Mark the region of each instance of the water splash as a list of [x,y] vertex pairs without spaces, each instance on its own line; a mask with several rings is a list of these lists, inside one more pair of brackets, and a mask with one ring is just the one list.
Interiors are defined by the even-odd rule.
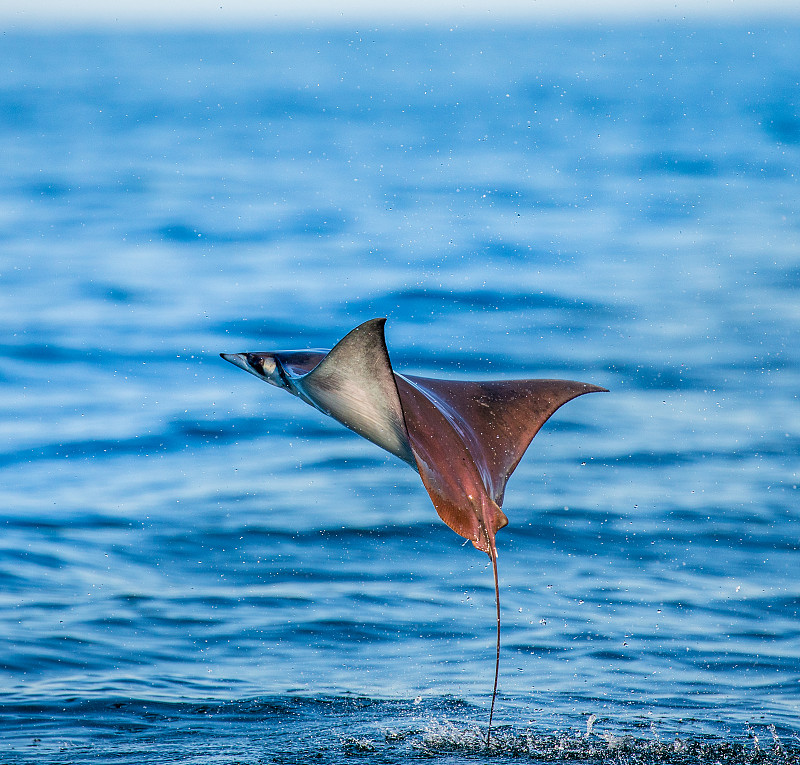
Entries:
[[[498,727],[493,737],[489,753],[496,757],[533,760],[543,762],[558,761],[575,762],[612,760],[628,764],[665,763],[677,765],[690,765],[694,763],[714,763],[718,765],[800,765],[800,745],[783,746],[773,725],[768,726],[774,742],[770,747],[759,746],[757,733],[749,725],[742,740],[724,740],[713,737],[691,737],[662,740],[657,734],[650,738],[609,731],[594,732],[597,716],[593,714],[588,718],[586,733],[566,732],[542,733],[529,729],[520,731],[510,727]],[[479,728],[450,721],[436,721],[427,727],[412,747],[430,756],[458,753],[486,756],[485,736]]]

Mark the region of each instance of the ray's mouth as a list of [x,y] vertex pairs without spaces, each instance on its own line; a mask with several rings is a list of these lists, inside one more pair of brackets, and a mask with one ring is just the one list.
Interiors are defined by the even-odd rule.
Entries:
[[220,357],[247,372],[273,385],[292,389],[286,373],[278,358],[271,354],[253,353],[244,353],[232,354],[220,353]]
[[250,366],[244,353],[234,354],[220,353],[220,357],[247,372],[253,373],[253,370]]

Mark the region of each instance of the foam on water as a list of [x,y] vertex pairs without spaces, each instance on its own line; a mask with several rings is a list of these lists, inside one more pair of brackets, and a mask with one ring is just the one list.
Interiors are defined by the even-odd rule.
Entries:
[[265,756],[277,762],[337,761],[360,762],[366,756],[390,764],[433,758],[452,763],[487,758],[500,762],[570,762],[603,761],[634,763],[666,762],[681,765],[709,762],[732,764],[794,765],[800,761],[800,743],[795,735],[779,732],[774,725],[749,726],[727,731],[725,735],[682,735],[673,723],[641,719],[633,729],[622,728],[612,719],[583,714],[573,718],[573,722],[587,721],[583,731],[552,718],[539,723],[504,725],[495,730],[490,750],[486,748],[485,727],[464,719],[479,717],[483,711],[455,699],[403,702],[351,697],[280,697],[221,704],[139,703],[122,699],[98,701],[66,701],[56,705],[7,706],[3,724],[5,762],[67,761],[78,764],[104,760],[125,763],[163,762],[165,757],[187,762],[261,762]]

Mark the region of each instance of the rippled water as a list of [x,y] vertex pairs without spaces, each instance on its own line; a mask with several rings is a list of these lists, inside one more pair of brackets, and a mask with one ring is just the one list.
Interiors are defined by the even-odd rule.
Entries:
[[0,320],[0,677],[2,762],[219,762],[472,761],[483,756],[494,653],[493,585],[488,560],[439,522],[416,473],[310,408],[220,361],[217,352],[330,346],[362,320],[385,315],[391,359],[400,371],[450,378],[565,377],[607,386],[613,393],[571,401],[543,428],[510,481],[504,506],[511,524],[499,534],[503,644],[494,754],[503,760],[613,759],[641,762],[797,762],[800,755],[799,361],[800,28],[775,24],[746,27],[672,26],[498,30],[314,31],[211,35],[5,35],[0,50]]

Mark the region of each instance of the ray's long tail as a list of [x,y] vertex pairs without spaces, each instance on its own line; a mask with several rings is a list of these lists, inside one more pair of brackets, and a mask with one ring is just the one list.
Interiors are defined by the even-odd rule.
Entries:
[[497,629],[496,632],[496,657],[493,690],[487,734],[486,743],[488,749],[491,741],[492,723],[498,684],[499,672],[500,648],[500,630],[501,626],[500,617],[499,589],[497,559],[497,552],[493,542],[490,546],[490,555],[492,562],[495,590],[496,612]]

